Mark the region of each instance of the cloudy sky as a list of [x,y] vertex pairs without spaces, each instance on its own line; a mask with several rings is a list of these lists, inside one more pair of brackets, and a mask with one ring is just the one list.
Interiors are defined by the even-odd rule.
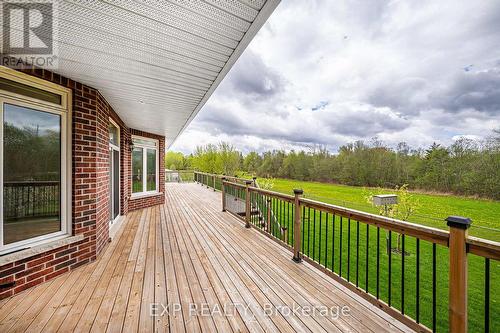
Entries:
[[459,136],[484,137],[500,126],[500,0],[415,0],[335,0],[284,0],[278,7],[193,122],[174,144],[171,149],[190,153],[197,145],[227,141],[242,151],[278,149],[304,149],[316,145],[323,145],[335,152],[340,145],[357,140],[369,140],[375,136],[391,146],[405,140],[412,146],[424,147],[434,142],[448,144]]

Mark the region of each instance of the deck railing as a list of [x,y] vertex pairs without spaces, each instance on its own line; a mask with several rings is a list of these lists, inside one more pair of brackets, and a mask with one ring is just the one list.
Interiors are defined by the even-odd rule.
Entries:
[[[257,188],[255,179],[243,179],[209,174],[198,173],[195,177],[199,183],[222,191],[223,210],[232,213],[244,221],[247,227],[253,227],[292,251],[294,262],[305,261],[315,266],[337,281],[415,330],[422,332],[439,331],[466,332],[469,325],[470,331],[494,332],[500,330],[500,296],[490,290],[499,284],[500,274],[492,274],[492,267],[500,268],[500,243],[466,236],[471,220],[459,217],[450,217],[446,219],[450,231],[432,228],[303,198],[301,190],[295,190],[293,196]],[[474,289],[474,294],[468,295],[468,289]]]
[[12,220],[24,218],[58,216],[60,208],[60,183],[57,181],[18,181],[16,182],[4,182],[3,187],[3,217],[7,220]]
[[191,170],[165,170],[165,182],[168,183],[179,183],[194,182],[195,180],[195,172]]

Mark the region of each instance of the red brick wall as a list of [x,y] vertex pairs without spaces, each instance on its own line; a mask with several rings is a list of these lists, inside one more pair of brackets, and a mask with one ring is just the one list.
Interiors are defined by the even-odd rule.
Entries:
[[[109,235],[108,223],[109,217],[109,138],[108,129],[110,116],[120,126],[121,140],[121,214],[126,215],[128,211],[164,203],[164,169],[161,164],[164,159],[164,137],[128,129],[98,90],[45,70],[28,67],[21,71],[67,87],[72,90],[72,219],[72,235],[84,234],[84,239],[80,242],[64,246],[21,260],[0,267],[0,300],[96,259],[108,243]],[[160,195],[146,198],[130,200],[131,189],[130,178],[130,144],[132,134],[158,139],[160,143]],[[16,282],[13,286],[1,286],[11,282]]]
[[51,279],[70,270],[87,263],[95,259],[94,242],[87,238],[77,243],[67,245],[21,260],[0,267],[0,285],[15,282],[15,286],[0,288],[0,299],[6,298],[33,286]]

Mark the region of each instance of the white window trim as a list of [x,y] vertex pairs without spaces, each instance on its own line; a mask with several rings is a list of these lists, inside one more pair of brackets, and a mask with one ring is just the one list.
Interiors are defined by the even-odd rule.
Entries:
[[[138,192],[133,193],[133,184],[132,180],[130,185],[131,191],[131,199],[137,198],[146,197],[152,194],[159,194],[159,140],[149,138],[140,136],[133,135],[131,140],[137,139],[156,143],[155,144],[155,148],[144,144],[137,143],[132,144],[134,148],[143,148],[143,176],[142,174],[143,188],[146,189],[147,187],[147,149],[154,150],[156,151],[155,158],[155,172],[156,176],[155,183],[155,190]],[[130,162],[132,165],[132,154],[133,150],[132,148]]]
[[119,150],[121,145],[121,129],[119,125],[111,118],[109,118],[109,120],[110,124],[111,124],[118,129],[118,144],[116,145],[109,142],[110,146],[114,147],[115,149]]
[[25,96],[5,91],[0,90],[0,147],[3,147],[3,120],[4,104],[9,104],[31,108],[37,110],[53,113],[61,116],[61,213],[61,231],[39,236],[9,244],[4,245],[3,232],[3,148],[0,151],[0,254],[4,254],[36,246],[56,240],[71,236],[72,232],[72,191],[71,187],[72,181],[72,153],[71,140],[72,136],[71,125],[72,118],[71,99],[71,90],[47,81],[1,66],[0,67],[0,76],[10,80],[32,86],[61,95],[61,105],[46,102]]

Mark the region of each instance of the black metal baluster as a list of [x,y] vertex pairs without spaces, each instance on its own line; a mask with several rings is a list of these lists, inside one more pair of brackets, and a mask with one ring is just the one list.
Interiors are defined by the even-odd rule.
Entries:
[[350,230],[351,226],[351,220],[349,216],[348,221],[348,228],[347,233],[348,231],[347,250],[347,259],[348,257],[347,264],[347,280],[350,281],[350,261],[351,263],[350,250],[351,246],[350,242],[351,234]]
[[359,221],[356,221],[356,287],[360,286],[359,285]]
[[[273,223],[272,230],[273,230],[272,234],[275,238],[276,237],[278,225],[278,223],[277,223]],[[272,202],[273,212],[274,214],[275,210],[276,212],[278,207],[277,202],[277,198],[273,198],[273,204]],[[278,214],[275,214],[275,216],[276,222],[278,222]]]
[[405,267],[404,262],[405,264],[405,236],[403,233],[401,236],[401,312],[404,316],[404,296],[405,292],[404,285],[405,287],[405,282],[404,275],[405,277],[404,271]]
[[265,207],[266,207],[266,202],[267,197],[263,194],[261,196],[260,208],[259,209],[261,213],[261,218],[263,219],[259,222],[261,222],[261,229],[264,229],[267,219],[267,215]]
[[366,244],[365,267],[365,289],[368,294],[369,291],[368,285],[369,277],[369,224],[366,224]]
[[489,258],[485,258],[485,295],[484,300],[485,298],[485,304],[484,306],[485,310],[484,321],[485,333],[489,333],[490,331],[490,260]]
[[377,227],[377,247],[376,266],[376,298],[379,299],[380,280],[379,276],[380,270],[380,229],[381,228]]
[[332,257],[331,264],[332,272],[334,272],[334,265],[335,247],[335,214],[332,214]]
[[328,212],[326,212],[325,221],[326,221],[325,232],[325,268],[328,268],[328,226],[329,222],[328,217]]
[[387,233],[389,234],[388,241],[388,287],[388,305],[391,306],[391,279],[392,271],[391,273],[392,267],[392,263],[391,259],[392,249],[391,250],[392,244],[392,232],[390,231]]
[[314,218],[313,227],[313,255],[312,257],[314,261],[316,258],[316,209],[313,209],[313,220]]
[[434,242],[432,245],[432,331],[435,332],[436,330],[436,245]]
[[[294,213],[295,207],[294,209],[294,204],[289,202],[288,205],[289,205],[288,210],[289,210],[288,215],[290,220],[291,218],[292,223],[288,225],[288,236],[289,234],[288,240],[288,244],[294,244],[294,230]],[[291,207],[291,212],[290,210]]]
[[302,209],[302,216],[301,214],[302,220],[302,225],[301,232],[302,236],[301,249],[302,253],[304,253],[305,245],[304,246],[305,238],[305,229],[304,231],[305,223],[305,206],[303,206]]
[[286,205],[286,229],[287,235],[286,234],[287,243],[289,238],[290,234],[290,202],[287,202]]
[[318,248],[319,256],[318,261],[321,265],[321,253],[322,235],[322,213],[320,210],[319,215],[319,239]]
[[294,207],[293,203],[288,202],[288,213],[287,215],[289,220],[288,223],[287,231],[288,233],[288,242],[289,244],[293,244],[292,238],[293,240],[294,216],[293,218],[294,211]]
[[307,256],[310,257],[310,227],[311,226],[310,219],[310,210],[311,210],[309,206],[308,209],[308,239],[307,237],[308,241],[308,251]]
[[341,278],[342,276],[342,243],[343,223],[343,218],[344,217],[340,216],[340,231],[339,238],[340,236],[339,243],[339,274]]
[[[280,222],[280,227],[284,226],[283,225],[283,212],[282,214],[281,209],[283,205],[283,201],[278,199],[279,203],[280,203],[279,207],[279,211],[278,209],[280,216],[279,220]],[[278,235],[281,235],[281,230],[278,230]]]
[[[282,230],[280,230],[280,235],[282,236],[282,240],[284,240],[284,234],[285,230],[282,229],[286,226],[285,225],[285,202],[282,200],[280,200],[281,204],[282,210],[281,224]],[[283,235],[281,235],[281,232],[283,232]]]
[[419,286],[420,278],[420,240],[418,237],[416,240],[416,312],[415,310],[416,316],[416,322],[419,323],[420,321],[420,290]]

